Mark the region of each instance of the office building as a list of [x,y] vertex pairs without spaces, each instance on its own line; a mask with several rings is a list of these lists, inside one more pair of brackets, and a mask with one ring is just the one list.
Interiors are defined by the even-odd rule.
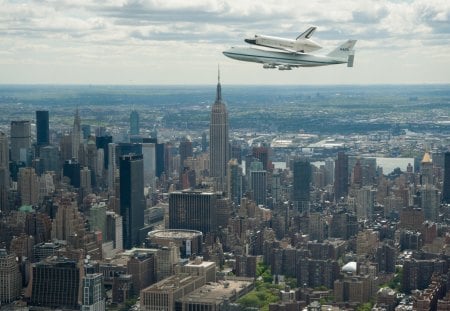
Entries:
[[217,191],[225,190],[225,185],[226,167],[229,160],[229,135],[228,114],[225,103],[222,100],[220,78],[219,74],[215,102],[212,106],[210,125],[210,176],[214,178],[217,186]]
[[310,194],[311,175],[312,175],[311,169],[311,165],[307,159],[300,159],[293,162],[293,177],[292,200],[295,208],[302,212],[309,212]]
[[77,159],[79,159],[79,154],[80,144],[82,143],[81,132],[81,124],[78,107],[75,113],[75,114],[73,126],[71,135],[72,143],[72,158]]
[[60,166],[60,162],[59,151],[57,147],[49,145],[44,146],[40,147],[39,152],[39,156],[42,163],[42,167],[44,172],[48,171],[52,171],[58,174],[59,174]]
[[104,233],[104,241],[113,241],[113,248],[118,251],[123,251],[123,225],[122,216],[119,215],[111,211],[106,211],[106,229]]
[[182,172],[185,165],[184,166],[184,162],[187,158],[192,157],[193,157],[193,151],[192,142],[189,137],[184,137],[180,142],[179,147],[180,163],[180,167],[179,171]]
[[112,144],[112,136],[102,135],[104,136],[96,136],[96,145],[97,149],[102,149],[103,151],[104,156],[103,161],[103,167],[104,169],[108,169],[109,167],[109,151],[108,146],[111,142]]
[[428,220],[436,222],[438,221],[439,214],[440,198],[441,194],[439,190],[433,185],[427,183],[421,187],[419,191],[420,193],[420,206],[424,213],[425,220]]
[[127,262],[127,273],[132,276],[133,284],[133,294],[138,295],[141,289],[143,289],[156,282],[156,252],[144,252],[136,251]]
[[371,220],[373,215],[373,211],[375,204],[376,190],[368,186],[365,186],[360,189],[355,190],[356,196],[355,200],[356,206],[356,215],[358,219],[364,219]]
[[36,110],[36,142],[37,146],[45,146],[50,144],[49,133],[49,111],[38,110],[37,112]]
[[11,155],[10,160],[15,162],[19,162],[28,163],[28,161],[31,145],[31,126],[30,121],[11,121],[10,141],[11,145]]
[[130,114],[130,135],[139,135],[140,130],[139,123],[139,113],[135,110],[133,110]]
[[92,182],[91,184],[92,176],[92,171],[87,167],[82,167],[84,168],[80,170],[80,188],[82,191],[84,196],[92,192]]
[[35,264],[32,268],[32,291],[30,305],[35,306],[51,308],[60,308],[66,310],[79,310],[79,306],[78,302],[81,297],[79,291],[82,272],[75,261],[64,258],[50,258]]
[[176,310],[175,305],[177,299],[182,297],[199,288],[205,284],[205,277],[201,276],[193,276],[186,273],[181,273],[164,279],[140,291],[140,295],[141,311],[148,311],[171,310]]
[[444,174],[443,187],[443,191],[442,196],[443,194],[443,202],[449,204],[450,204],[450,152],[446,152],[444,155]]
[[252,155],[254,158],[259,160],[263,165],[263,170],[270,171],[271,171],[271,163],[269,159],[269,147],[265,146],[261,146],[257,147],[253,147],[252,150]]
[[217,219],[216,218],[216,194],[214,193],[197,191],[176,191],[169,194],[169,229],[181,229],[196,230],[200,231],[204,234],[216,230]]
[[267,200],[267,171],[263,169],[263,162],[255,161],[251,163],[249,181],[249,187],[252,193],[252,198],[258,205],[262,205],[266,206]]
[[8,192],[10,187],[10,181],[9,160],[9,154],[8,139],[6,135],[2,132],[0,132],[0,211],[4,212],[9,210]]
[[5,249],[0,249],[0,304],[7,304],[12,302],[20,296],[22,287],[22,277],[17,263],[15,254],[8,254]]
[[125,249],[129,249],[133,246],[138,245],[142,242],[138,232],[144,225],[144,212],[145,206],[143,168],[143,158],[142,154],[138,155],[134,154],[120,156],[120,164],[119,168],[120,172],[120,213],[123,219],[123,245]]
[[342,197],[346,197],[348,193],[349,179],[349,169],[348,156],[343,152],[339,152],[337,159],[335,162],[334,184],[335,198],[336,201],[340,200]]
[[153,193],[156,189],[156,184],[155,180],[156,176],[156,148],[154,143],[142,143],[143,164],[144,176],[144,185],[151,188],[151,190]]
[[242,197],[242,169],[239,165],[238,160],[233,158],[228,162],[227,169],[227,195],[230,201],[234,202],[235,205],[239,205]]
[[73,187],[78,188],[80,187],[80,164],[75,160],[66,160],[63,165],[63,176],[69,178],[69,182]]
[[93,274],[87,274],[83,277],[82,300],[81,311],[105,311],[105,298],[103,280],[103,275],[99,273]]
[[157,281],[160,281],[166,278],[175,274],[178,265],[180,261],[180,252],[179,247],[172,243],[168,246],[164,246],[158,249],[156,256],[157,256],[156,261],[157,265],[156,270]]
[[37,174],[35,172],[34,168],[28,167],[23,167],[19,169],[19,176],[18,181],[19,191],[21,199],[21,205],[37,205],[39,198],[39,182]]

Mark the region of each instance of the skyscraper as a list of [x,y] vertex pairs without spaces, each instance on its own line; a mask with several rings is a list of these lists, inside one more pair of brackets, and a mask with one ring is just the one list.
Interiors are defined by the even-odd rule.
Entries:
[[154,143],[142,143],[143,164],[144,174],[144,185],[152,188],[151,192],[156,190],[156,185],[155,181],[156,175],[156,147]]
[[108,149],[108,144],[111,143],[112,143],[112,136],[108,136],[104,135],[105,136],[96,136],[96,145],[97,149],[103,149],[104,151],[104,160],[103,165],[104,169],[108,169],[109,154]]
[[38,177],[35,172],[35,169],[30,167],[23,167],[19,169],[19,177],[18,181],[19,191],[21,198],[21,205],[37,205],[39,197],[39,182]]
[[133,110],[130,115],[130,135],[139,135],[140,128],[139,127],[139,113],[135,110]]
[[0,132],[0,210],[3,212],[9,209],[8,198],[8,191],[10,187],[10,183],[9,160],[9,156],[8,139],[6,135],[2,132]]
[[239,165],[237,159],[231,159],[228,164],[227,169],[227,194],[229,199],[237,205],[239,204],[242,196],[242,169]]
[[43,307],[67,309],[71,310],[75,309],[79,309],[78,301],[79,297],[79,290],[81,279],[81,273],[76,261],[65,259],[56,258],[50,260],[42,261],[36,264],[32,268],[32,286],[31,305]]
[[31,128],[30,121],[11,121],[11,131],[10,135],[11,139],[11,161],[18,162],[27,162],[28,155],[31,144]]
[[339,152],[337,160],[335,162],[335,179],[334,183],[335,199],[336,201],[343,197],[347,196],[348,192],[348,186],[349,182],[348,173],[349,175],[348,168],[348,156],[343,152]]
[[49,144],[49,111],[38,111],[40,110],[36,111],[36,142],[38,146],[44,146]]
[[144,211],[145,207],[144,190],[143,163],[143,155],[128,154],[120,157],[120,164],[119,168],[120,172],[120,212],[123,219],[123,245],[125,249],[129,249],[140,243],[139,231],[144,225]]
[[101,311],[105,310],[105,304],[103,280],[103,274],[97,273],[93,274],[86,274],[83,278],[83,283],[82,302],[81,311]]
[[81,123],[79,115],[79,112],[78,107],[76,110],[72,132],[72,158],[78,159],[79,155],[78,155],[81,142]]
[[169,229],[182,229],[197,230],[203,232],[204,234],[215,230],[217,222],[216,215],[216,194],[214,193],[197,191],[178,191],[170,193],[169,199]]
[[215,103],[212,106],[210,126],[210,176],[216,179],[218,190],[225,190],[225,183],[226,167],[229,160],[229,150],[228,115],[225,104],[222,100],[220,78],[220,72],[219,72]]
[[20,295],[22,286],[22,279],[16,259],[16,254],[8,254],[5,249],[0,249],[0,304],[6,303],[7,304],[17,299],[16,298]]
[[187,136],[180,141],[179,147],[180,163],[180,167],[179,171],[180,173],[183,172],[184,164],[184,159],[185,161],[188,157],[192,157],[193,155],[193,151],[192,142]]
[[296,160],[293,164],[293,180],[292,201],[294,202],[294,206],[303,211],[307,211],[303,208],[308,208],[310,199],[310,190],[311,176],[312,174],[311,169],[311,165],[307,159]]
[[450,152],[446,152],[444,156],[444,173],[443,192],[443,202],[449,204],[450,204]]
[[263,162],[255,161],[251,163],[249,185],[252,192],[252,197],[256,204],[266,205],[267,201],[267,171],[263,169]]

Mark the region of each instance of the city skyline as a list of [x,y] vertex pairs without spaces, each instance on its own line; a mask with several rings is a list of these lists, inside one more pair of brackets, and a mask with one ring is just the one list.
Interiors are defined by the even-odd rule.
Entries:
[[[218,63],[228,84],[314,84],[449,83],[450,60],[446,56],[450,52],[448,23],[450,16],[450,4],[440,0],[388,1],[359,1],[307,3],[283,2],[266,0],[255,3],[238,1],[198,1],[186,3],[179,1],[162,2],[152,1],[118,1],[100,4],[92,1],[43,3],[28,1],[21,2],[1,1],[4,13],[0,19],[0,29],[3,39],[0,45],[0,84],[7,84],[181,84],[210,84]],[[226,59],[221,52],[231,46],[244,45],[243,39],[258,33],[294,38],[311,25],[319,27],[313,38],[325,47],[330,48],[347,39],[358,39],[354,69],[339,65],[334,68],[307,68],[289,72],[265,71],[259,64],[248,64]]]

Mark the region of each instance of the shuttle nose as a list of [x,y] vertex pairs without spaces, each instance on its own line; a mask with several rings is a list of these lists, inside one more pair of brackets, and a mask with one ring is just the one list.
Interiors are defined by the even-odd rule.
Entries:
[[245,42],[251,44],[256,44],[256,39],[244,39]]

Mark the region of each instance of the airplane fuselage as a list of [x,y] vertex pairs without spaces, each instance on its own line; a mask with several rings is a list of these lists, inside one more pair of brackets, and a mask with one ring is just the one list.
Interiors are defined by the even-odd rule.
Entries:
[[303,53],[292,53],[279,51],[265,50],[253,48],[247,48],[233,47],[223,52],[224,55],[230,58],[243,61],[267,64],[266,68],[275,68],[275,66],[284,66],[278,69],[287,70],[291,67],[313,67],[347,63],[348,59],[332,57],[321,55],[315,55]]

